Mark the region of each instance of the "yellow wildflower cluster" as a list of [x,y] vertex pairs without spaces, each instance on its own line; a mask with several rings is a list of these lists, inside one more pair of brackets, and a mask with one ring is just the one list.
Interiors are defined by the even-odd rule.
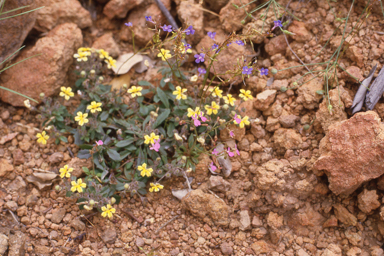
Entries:
[[82,47],[81,48],[80,47],[75,55],[74,53],[74,58],[76,58],[78,62],[84,61],[84,62],[88,61],[88,56],[90,56],[92,54],[93,50],[94,49]]
[[173,91],[173,95],[176,95],[176,99],[178,100],[183,99],[183,100],[187,99],[187,97],[184,93],[188,90],[187,89],[183,89],[179,86],[177,86],[175,91]]
[[79,111],[78,113],[77,111],[77,116],[75,117],[75,121],[77,121],[78,122],[80,126],[82,126],[90,121],[87,119],[88,115],[88,113],[83,113]]
[[82,193],[83,192],[83,188],[86,188],[86,183],[83,182],[81,178],[80,178],[76,181],[72,181],[71,184],[72,185],[71,190],[72,192],[76,192],[77,191],[78,193]]
[[74,93],[72,92],[72,88],[70,87],[61,87],[61,91],[59,95],[60,95],[60,96],[65,98],[65,100],[69,100],[71,98],[69,97],[74,97]]
[[149,188],[150,193],[151,192],[155,191],[156,192],[161,191],[159,190],[164,188],[164,186],[158,183],[150,183],[151,188]]
[[149,135],[145,135],[144,138],[145,139],[144,143],[147,144],[154,144],[156,139],[157,141],[159,138],[159,136],[152,132],[150,135],[149,137]]
[[160,52],[161,53],[158,53],[157,57],[161,57],[162,59],[162,61],[165,61],[173,56],[170,54],[170,50],[161,49]]
[[135,87],[137,86],[132,86],[129,90],[128,88],[128,93],[130,93],[132,98],[135,98],[137,96],[142,96],[141,90],[142,92],[142,87],[139,86]]
[[92,53],[95,52],[98,54],[100,59],[104,60],[108,67],[108,69],[111,69],[112,67],[116,67],[116,60],[109,56],[109,53],[102,49],[97,49],[81,47],[82,48],[79,48],[77,53],[75,55],[74,53],[74,58],[76,58],[78,62],[84,61],[82,62],[84,62],[88,61],[88,57],[91,56]]
[[96,111],[100,112],[103,110],[101,109],[102,103],[97,103],[96,101],[92,101],[90,106],[89,104],[87,107],[88,111],[89,109],[91,113],[95,113]]

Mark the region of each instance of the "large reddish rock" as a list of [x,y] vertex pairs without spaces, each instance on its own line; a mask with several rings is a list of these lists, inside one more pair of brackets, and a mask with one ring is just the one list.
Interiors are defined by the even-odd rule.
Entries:
[[329,185],[330,190],[337,195],[341,194],[348,195],[355,191],[362,183],[380,177],[384,172],[384,163],[382,160],[384,153],[384,127],[377,113],[370,111],[357,114],[348,120],[333,124],[328,129],[328,134],[320,141],[320,157],[314,164],[314,169],[319,170],[324,170],[328,177]]
[[192,26],[195,31],[194,35],[188,35],[186,39],[188,43],[198,43],[204,35],[204,12],[200,5],[189,1],[181,1],[177,8],[178,19],[179,18],[183,25],[183,27],[187,27]]
[[[67,75],[69,68],[73,61],[73,55],[81,45],[83,39],[81,31],[76,24],[68,23],[59,25],[54,29],[48,33],[46,37],[40,39],[36,42],[35,46],[22,52],[15,61],[19,61],[35,55],[39,55],[18,64],[16,68],[9,69],[2,73],[0,80],[2,86],[17,91],[35,99],[40,100],[39,95],[42,91],[47,98],[59,92],[61,86],[67,86]],[[24,98],[15,94],[0,89],[0,96],[1,100],[15,106],[23,106]]]
[[142,3],[145,0],[110,0],[105,6],[103,10],[103,12],[109,19],[118,18],[125,18],[128,12],[129,11]]
[[[246,15],[245,10],[249,11],[251,10],[253,6],[251,5],[247,5],[247,4],[251,3],[252,0],[230,0],[225,7],[222,8],[219,14],[221,25],[224,30],[229,33],[231,33],[236,31],[242,28],[243,26],[241,22],[245,16]],[[233,6],[236,5],[240,7],[244,5],[246,5],[244,8],[240,8],[238,9]]]
[[284,35],[281,35],[274,37],[268,41],[265,45],[265,51],[271,56],[280,53],[284,54],[286,50],[287,46],[287,44],[285,40],[285,36]]
[[189,210],[193,215],[198,217],[209,224],[212,224],[220,226],[228,226],[230,218],[229,217],[230,212],[230,208],[226,205],[224,201],[218,198],[213,195],[208,193],[204,193],[201,189],[197,189],[190,192],[182,199],[182,204],[183,208]]
[[69,23],[75,23],[79,28],[83,29],[92,25],[92,21],[90,12],[82,7],[78,0],[36,0],[37,6],[44,6],[44,8],[38,10],[37,14],[36,23],[34,27],[37,30],[43,32],[48,32],[56,26],[60,24]]
[[[28,34],[33,27],[35,23],[36,19],[36,12],[32,12],[30,13],[11,18],[0,21],[0,63],[2,62],[20,48]],[[4,12],[24,6],[33,4],[34,0],[6,0],[2,12]],[[13,15],[21,13],[27,9],[22,9],[22,10],[10,13],[11,14],[4,14],[1,16],[2,18]],[[18,55],[14,55],[9,61],[15,57]],[[5,65],[0,65],[0,70],[3,66]],[[29,10],[33,8],[29,8]]]

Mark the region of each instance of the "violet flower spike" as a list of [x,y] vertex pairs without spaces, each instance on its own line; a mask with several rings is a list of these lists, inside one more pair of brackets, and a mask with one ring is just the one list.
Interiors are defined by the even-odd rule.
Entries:
[[128,23],[123,24],[128,27],[132,27],[132,25],[133,27],[132,22],[128,22]]
[[241,40],[237,40],[235,43],[241,46],[244,46],[245,45],[243,41]]
[[212,161],[209,166],[210,166],[211,170],[211,171],[215,172],[217,168]]
[[152,17],[150,16],[145,16],[146,21],[153,23],[155,23],[152,19]]
[[196,32],[195,31],[192,26],[190,26],[184,31],[186,34],[187,35],[192,35]]
[[253,68],[251,67],[244,66],[243,69],[242,74],[247,75],[251,75],[252,73]]
[[198,63],[204,63],[205,59],[203,58],[205,58],[205,54],[203,53],[199,53],[201,54],[195,54],[194,57],[196,58],[195,62]]
[[208,32],[207,35],[213,40],[215,40],[216,32]]
[[283,27],[282,22],[280,20],[276,20],[275,22],[274,20],[274,27],[270,30],[274,31],[273,30],[278,27]]

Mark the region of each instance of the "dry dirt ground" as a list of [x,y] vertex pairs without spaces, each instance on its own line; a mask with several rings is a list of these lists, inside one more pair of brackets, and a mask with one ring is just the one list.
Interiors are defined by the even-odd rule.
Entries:
[[[233,170],[229,178],[213,177],[206,168],[210,160],[203,156],[196,172],[189,175],[194,178],[191,184],[195,194],[182,202],[171,194],[172,189],[185,188],[184,180],[173,178],[164,183],[165,189],[155,194],[150,193],[146,198],[123,198],[117,208],[117,216],[112,220],[102,218],[99,213],[80,211],[74,200],[65,197],[65,193],[54,191],[54,185],[60,183],[59,178],[41,190],[27,178],[39,169],[56,172],[65,164],[78,161],[75,156],[78,150],[69,135],[69,143],[56,145],[51,141],[45,146],[37,144],[35,136],[40,127],[34,114],[25,109],[0,103],[0,247],[8,256],[31,255],[153,255],[191,256],[204,255],[324,255],[383,255],[384,223],[380,214],[384,183],[379,174],[366,179],[357,174],[360,186],[352,193],[341,193],[352,189],[345,184],[350,179],[348,171],[338,175],[339,179],[331,182],[321,169],[313,165],[325,151],[320,142],[326,135],[345,151],[359,149],[358,143],[350,145],[337,144],[337,138],[331,137],[336,128],[330,126],[351,118],[350,105],[359,85],[342,72],[338,74],[341,87],[332,90],[329,95],[335,111],[329,115],[326,100],[315,92],[324,88],[320,82],[312,81],[295,90],[279,91],[282,86],[288,87],[306,71],[302,68],[276,73],[272,86],[266,86],[271,74],[265,79],[255,77],[246,80],[247,88],[252,90],[255,100],[242,106],[248,115],[257,120],[245,129],[235,129],[240,155],[232,158]],[[291,25],[288,29],[297,35],[289,38],[291,49],[306,63],[326,61],[340,43],[343,26],[333,37],[327,50],[318,56],[316,54],[332,35],[333,30],[341,24],[332,16],[345,17],[352,1],[338,1],[329,8],[325,1],[293,1],[290,6],[302,21]],[[378,73],[384,62],[383,17],[376,4],[373,12],[349,42],[349,46],[338,63],[357,78],[365,78],[373,65],[378,64]],[[283,34],[273,39],[262,38],[259,44],[262,50],[258,60],[264,67],[281,69],[300,63],[287,46]],[[113,32],[120,49],[132,49],[120,34],[121,20],[108,20],[105,14],[99,12],[92,28],[84,31],[84,45],[92,45],[95,37],[108,31]],[[327,174],[336,172],[362,162],[378,161],[378,165],[368,168],[373,172],[384,170],[380,156],[376,158],[363,154],[361,159],[338,158]],[[214,27],[222,35],[232,29],[242,30],[220,20],[217,16],[204,12],[203,36]],[[379,118],[384,118],[384,104],[382,99],[373,111],[364,113]],[[363,121],[347,123],[358,134],[370,128]],[[358,5],[352,10],[351,23],[358,19],[365,1],[358,1]],[[129,11],[128,20],[144,13],[139,7]],[[201,35],[192,46],[198,51],[205,43]],[[180,7],[182,0],[172,3],[172,14],[176,15],[176,5]],[[374,124],[384,133],[380,119]],[[132,84],[143,76],[133,74]],[[228,141],[228,134],[222,133],[221,140]],[[210,10],[219,13],[219,9],[213,4]],[[233,14],[220,11],[221,17]],[[309,130],[303,129],[306,124],[312,124]],[[97,8],[101,9],[104,4],[98,3]],[[178,11],[179,19],[184,11]],[[345,129],[346,134],[353,131]]]

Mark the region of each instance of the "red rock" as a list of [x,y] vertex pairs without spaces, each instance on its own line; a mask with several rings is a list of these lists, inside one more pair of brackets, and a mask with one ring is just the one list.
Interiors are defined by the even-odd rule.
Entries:
[[119,56],[120,54],[120,50],[118,45],[114,39],[112,33],[107,33],[102,36],[96,39],[92,46],[92,48],[98,49],[102,49],[109,53],[109,55],[115,58]]
[[[346,114],[344,105],[339,96],[339,89],[334,89],[329,91],[329,95],[330,101],[329,103],[328,98],[325,98],[321,104],[320,103],[319,109],[316,113],[316,120],[321,123],[321,125],[324,131],[327,132],[330,125],[347,119],[347,114]],[[328,105],[332,105],[332,110],[330,111],[328,107]]]
[[[196,4],[190,1],[181,1],[177,8],[177,11],[178,17],[182,23],[184,28],[185,27],[192,26],[195,31],[194,35],[188,35],[186,39],[189,43],[198,43],[204,35],[204,12],[202,8],[201,8],[199,4]],[[223,0],[221,0],[222,3]]]
[[285,40],[285,36],[284,35],[280,35],[275,37],[274,37],[268,41],[269,42],[265,44],[265,50],[270,56],[280,53],[284,54],[286,50],[287,46],[287,44]]
[[354,61],[357,66],[361,68],[364,66],[364,56],[361,48],[356,46],[351,46],[347,49],[346,54],[346,55],[350,60]]
[[376,190],[372,190],[368,191],[367,189],[363,189],[365,190],[359,194],[358,197],[358,206],[361,211],[368,214],[372,212],[374,210],[380,207],[381,204],[380,203],[378,199],[379,197]]
[[[45,93],[45,97],[49,97],[59,92],[61,86],[67,86],[67,79],[69,68],[73,61],[73,55],[81,45],[83,40],[81,30],[73,23],[60,24],[54,29],[48,33],[46,37],[40,39],[36,42],[35,46],[22,52],[15,61],[19,61],[37,54],[41,54],[26,61],[19,63],[16,68],[9,69],[3,72],[0,79],[2,86],[22,93],[37,100],[40,100],[39,93]],[[24,106],[24,98],[15,94],[0,89],[0,96],[1,100],[15,106]],[[22,72],[23,76],[19,76]]]
[[336,227],[338,226],[338,222],[337,218],[333,215],[331,215],[331,217],[324,222],[323,226],[324,228],[331,227]]
[[301,226],[305,226],[314,227],[321,226],[325,220],[325,219],[318,211],[314,210],[312,206],[310,204],[306,204],[306,206],[298,210],[292,217],[291,224],[294,226],[300,225]]
[[266,218],[268,226],[269,226],[274,229],[278,229],[279,228],[283,225],[284,217],[279,215],[279,214],[273,212],[269,212],[269,213]]
[[288,31],[289,31],[295,34],[294,35],[290,35],[293,39],[299,42],[309,42],[313,36],[306,28],[304,22],[299,22],[301,21],[294,20],[290,26],[289,25]]
[[384,127],[377,113],[370,111],[362,113],[358,113],[348,120],[333,124],[329,127],[328,134],[320,141],[320,158],[314,163],[313,168],[319,171],[322,170],[327,174],[329,183],[330,190],[337,195],[341,194],[348,195],[357,189],[362,183],[378,177],[384,174],[384,162],[381,160],[384,153]]
[[357,218],[352,214],[343,206],[341,204],[337,204],[333,206],[335,215],[338,220],[348,226],[356,226],[357,222]]
[[256,95],[256,98],[254,102],[254,108],[258,110],[264,111],[268,109],[270,105],[274,102],[276,95],[277,91],[275,90],[266,90]]
[[193,215],[198,217],[209,224],[213,223],[219,226],[228,226],[230,218],[229,217],[230,208],[220,199],[216,198],[214,195],[206,193],[199,189],[197,189],[188,193],[182,200],[182,204],[183,208],[190,211]]
[[24,154],[22,150],[18,149],[17,149],[12,152],[13,160],[14,160],[13,163],[15,165],[19,165],[24,163],[25,161]]
[[323,84],[316,79],[312,80],[301,85],[297,91],[298,96],[296,100],[297,104],[302,104],[305,108],[310,109],[315,109],[322,98],[323,97],[315,92],[323,89]]
[[13,164],[12,166],[6,159],[2,158],[1,160],[0,158],[0,177],[4,176],[9,172],[14,170]]
[[75,0],[37,0],[36,3],[37,6],[43,6],[45,7],[37,11],[36,25],[33,27],[37,30],[43,32],[48,32],[58,25],[66,23],[75,23],[79,28],[83,29],[92,25],[92,21],[91,17],[90,12],[82,7],[79,1]]
[[384,176],[380,176],[377,180],[377,188],[380,190],[384,190]]
[[251,124],[251,133],[258,139],[263,138],[266,134],[266,132],[264,128],[260,125],[254,122],[252,123]]
[[[342,74],[344,79],[345,79],[352,82],[357,82],[355,78],[359,79],[358,80],[358,81],[362,81],[364,78],[362,74],[362,70],[358,67],[354,66],[350,66],[346,68],[346,72],[343,72]],[[351,77],[351,75],[355,77],[356,78]]]
[[277,146],[284,148],[287,150],[290,149],[298,149],[301,147],[302,141],[301,135],[295,130],[291,129],[280,128],[275,132],[273,136],[274,142]]
[[273,249],[268,243],[263,240],[259,240],[261,241],[257,241],[251,245],[252,250],[260,254],[261,253],[268,253],[273,251]]
[[110,0],[105,6],[103,10],[103,12],[109,19],[118,18],[125,18],[129,10],[130,10],[136,7],[141,4],[144,0]]
[[[7,19],[1,21],[0,32],[0,63],[4,61],[8,57],[17,51],[22,45],[26,37],[33,27],[35,23],[37,12],[32,12],[30,13]],[[4,14],[5,12],[24,6],[33,4],[34,0],[13,0],[4,2],[4,7],[2,10],[3,15],[1,17],[5,17],[18,13],[16,14],[23,12],[21,11],[9,14]],[[8,60],[10,61],[18,55],[16,54]],[[1,70],[4,65],[0,65]]]

